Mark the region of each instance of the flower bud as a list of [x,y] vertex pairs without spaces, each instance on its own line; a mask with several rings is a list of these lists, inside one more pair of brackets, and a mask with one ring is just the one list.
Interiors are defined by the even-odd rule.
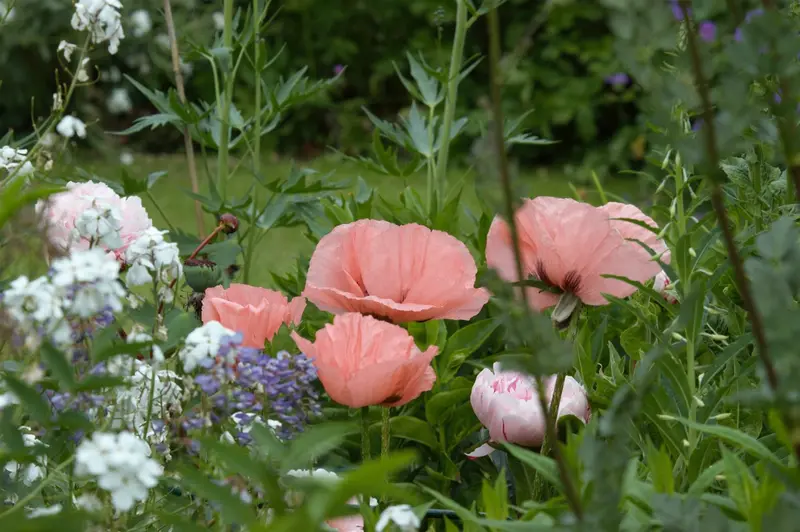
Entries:
[[238,228],[239,223],[238,219],[234,214],[227,213],[220,216],[219,221],[223,226],[222,231],[227,234],[231,234],[236,232]]

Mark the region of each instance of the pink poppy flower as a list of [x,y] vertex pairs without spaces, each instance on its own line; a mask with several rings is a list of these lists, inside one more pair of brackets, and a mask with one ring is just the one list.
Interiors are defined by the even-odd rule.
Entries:
[[[564,198],[540,197],[528,200],[515,214],[525,277],[537,279],[565,293],[574,295],[586,305],[604,305],[608,303],[603,293],[625,298],[635,292],[635,287],[623,281],[603,277],[603,275],[615,275],[642,282],[654,277],[662,269],[640,245],[625,238],[637,238],[653,244],[658,252],[661,247],[654,235],[645,229],[629,222],[609,219],[611,215],[651,220],[633,206],[601,208]],[[519,281],[508,223],[498,217],[493,222],[487,237],[486,256],[488,265],[496,270],[502,279],[512,282]],[[555,306],[561,295],[534,287],[526,288],[530,304],[537,312]]]
[[[491,442],[508,442],[530,447],[541,447],[546,433],[545,417],[541,411],[535,379],[527,375],[511,371],[501,371],[497,362],[493,370],[485,369],[479,373],[473,386],[470,399],[473,410],[480,421],[489,431]],[[571,414],[585,423],[589,421],[591,412],[584,388],[573,378],[568,376],[565,380],[558,412],[558,419]],[[490,454],[494,449],[491,445],[485,444],[467,455],[471,458],[476,458]],[[546,396],[549,403],[552,398],[556,381],[556,375],[546,379]]]
[[306,305],[305,297],[296,297],[290,302],[282,293],[263,288],[233,283],[226,289],[220,286],[206,289],[202,307],[202,322],[218,321],[226,328],[243,333],[243,346],[262,349],[267,341],[271,341],[282,325],[299,325]]
[[[655,221],[635,206],[616,202],[610,202],[598,208],[608,214],[612,226],[625,238],[638,247],[647,258],[651,258],[647,250],[635,241],[641,242],[651,249],[664,262],[669,264],[671,255],[664,241],[657,236],[658,226]],[[652,227],[654,231],[649,230],[627,220],[636,220]]]
[[474,287],[477,269],[473,258],[464,244],[448,234],[415,224],[399,226],[384,221],[362,220],[339,226],[320,240],[311,258],[304,295],[321,309],[332,313],[357,312],[386,318],[396,323],[437,319],[452,319],[465,320],[474,317],[490,298],[487,290]]
[[96,202],[116,209],[122,218],[120,234],[123,245],[112,250],[117,257],[123,256],[126,248],[153,225],[139,197],[121,197],[105,184],[89,181],[83,183],[69,182],[66,186],[68,190],[54,195],[47,199],[37,202],[36,209],[46,224],[48,237],[54,246],[64,251],[71,249],[89,249],[90,242],[85,239],[76,240],[75,225],[79,216]]
[[315,343],[310,342],[293,331],[292,336],[300,350],[312,359],[318,371],[318,377],[330,397],[338,403],[354,408],[373,405],[390,406],[402,406],[432,388],[436,375],[430,364],[439,349],[433,345],[424,352],[420,351],[406,330],[398,326],[353,312],[335,316],[333,322],[317,332]]

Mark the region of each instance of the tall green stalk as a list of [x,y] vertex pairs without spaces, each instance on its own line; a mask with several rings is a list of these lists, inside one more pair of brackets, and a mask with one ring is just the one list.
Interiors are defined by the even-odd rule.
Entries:
[[433,191],[434,198],[430,203],[437,206],[442,194],[442,183],[446,178],[449,154],[450,138],[455,115],[463,54],[468,24],[466,0],[456,0],[457,6],[455,32],[449,68],[446,100],[442,128],[442,142],[438,155],[437,166],[434,174]]
[[[227,190],[229,155],[230,125],[230,109],[232,104],[233,78],[232,69],[223,72],[224,78],[224,87],[221,100],[218,104],[218,115],[221,123],[221,127],[218,156],[218,188],[223,202],[227,200]],[[234,0],[224,0],[224,8],[223,13],[224,17],[223,44],[230,55],[228,59],[232,66],[233,40],[233,24]]]

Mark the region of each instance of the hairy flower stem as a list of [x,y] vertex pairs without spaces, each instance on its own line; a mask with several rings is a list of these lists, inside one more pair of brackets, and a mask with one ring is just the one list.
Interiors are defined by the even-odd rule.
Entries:
[[720,181],[720,157],[718,149],[709,87],[703,71],[697,40],[696,29],[690,16],[691,0],[679,0],[687,30],[688,46],[691,56],[696,87],[703,106],[703,111],[705,146],[709,161],[709,178],[711,186],[711,202],[719,223],[734,272],[735,282],[743,301],[743,305],[749,316],[758,350],[764,367],[769,385],[773,390],[777,389],[778,383],[776,371],[769,355],[765,332],[760,314],[757,312],[744,269],[743,261],[737,248],[724,202],[723,193]]
[[[787,113],[782,113],[789,116],[782,116],[778,109],[783,105],[787,108],[793,100],[789,83],[785,78],[779,78],[778,82],[781,94],[781,102],[787,102],[779,104],[772,100],[770,105],[776,118],[785,160],[788,167],[786,197],[788,203],[800,200],[800,159],[796,151],[795,143],[797,123],[793,108]],[[765,10],[778,10],[773,0],[762,0],[762,4]],[[793,197],[792,193],[792,183],[795,193]]]
[[370,454],[369,419],[369,407],[366,406],[361,408],[360,413],[361,418],[362,462],[366,462],[371,458]]
[[466,0],[456,0],[457,6],[455,32],[449,68],[446,100],[441,133],[441,146],[439,151],[433,186],[433,194],[434,198],[431,204],[436,207],[443,197],[442,184],[446,178],[449,154],[450,138],[455,115],[465,41],[468,24]]
[[[764,369],[769,387],[775,392],[778,388],[778,379],[776,370],[769,354],[765,331],[762,319],[756,308],[744,268],[743,261],[736,245],[729,218],[725,207],[720,176],[720,157],[717,145],[709,87],[703,71],[697,40],[696,29],[690,16],[691,0],[680,0],[679,4],[687,30],[688,46],[691,56],[696,87],[703,106],[704,134],[707,154],[709,158],[709,179],[711,186],[711,202],[720,226],[733,270],[736,285],[742,299],[743,305],[749,317],[759,356]],[[800,460],[800,441],[793,437],[792,445],[795,456]],[[789,427],[791,435],[795,433],[793,421],[787,416],[783,418]]]
[[386,407],[382,409],[382,439],[381,456],[385,457],[389,454],[390,446],[390,408]]
[[[232,104],[232,96],[234,76],[229,64],[223,71],[224,75],[224,88],[219,100],[217,110],[220,123],[220,137],[218,149],[218,187],[223,203],[227,201],[227,187],[229,176],[229,161],[230,111]],[[223,18],[224,16],[223,45],[230,55],[224,60],[232,62],[233,48],[233,22],[234,0],[224,0]]]
[[[175,79],[175,83],[179,99],[182,105],[186,105],[187,101],[182,71],[180,67],[180,62],[177,38],[171,7],[170,0],[164,0],[164,11],[165,23],[167,27],[170,45],[172,66]],[[197,175],[197,169],[194,148],[188,125],[184,125],[183,130],[184,143],[187,161],[187,167],[190,179],[191,188],[193,193],[199,194],[199,183]],[[202,237],[205,232],[202,207],[199,201],[195,199],[195,216],[198,235]]]
[[[506,216],[509,223],[517,271],[518,279],[524,279],[522,259],[519,248],[518,229],[516,225],[514,200],[503,136],[502,122],[501,89],[499,75],[500,45],[500,32],[498,10],[496,4],[488,12],[490,82],[493,113],[493,126],[490,130],[494,135],[494,147],[497,152],[499,171],[504,198]],[[583,515],[580,498],[564,458],[558,445],[553,444],[553,456],[558,466],[559,475],[564,489],[564,494],[571,510],[578,519],[582,521]],[[555,440],[556,428],[555,421],[548,411],[543,379],[538,374],[535,378],[541,410],[544,414],[546,425],[546,439]],[[524,310],[528,317],[532,318],[526,290],[522,289],[521,294]]]

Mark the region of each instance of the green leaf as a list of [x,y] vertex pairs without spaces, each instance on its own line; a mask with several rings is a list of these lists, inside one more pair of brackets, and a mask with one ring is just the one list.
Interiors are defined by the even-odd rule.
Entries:
[[647,464],[650,470],[650,474],[653,482],[653,486],[656,491],[660,493],[672,494],[675,490],[675,486],[672,461],[668,452],[663,447],[657,448],[648,442],[647,457]]
[[719,425],[712,425],[696,423],[685,418],[673,418],[673,420],[683,424],[692,429],[697,430],[703,433],[712,435],[738,447],[757,459],[767,461],[781,469],[786,467],[765,445],[756,439],[736,429]]
[[445,425],[449,419],[453,414],[453,408],[470,400],[471,388],[462,388],[449,391],[441,391],[435,394],[427,400],[425,404],[426,418],[428,422],[434,425]]
[[257,523],[257,517],[251,506],[247,505],[236,495],[232,491],[229,486],[215,484],[202,473],[193,467],[184,465],[177,468],[180,475],[180,483],[189,491],[202,498],[219,506],[220,513],[226,522],[245,525]]
[[563,488],[558,471],[558,467],[553,459],[512,444],[504,443],[503,446],[509,454],[533,469],[539,473],[543,478],[561,491]]
[[288,453],[281,461],[281,468],[283,472],[296,468],[306,467],[308,463],[332,451],[340,446],[348,436],[357,432],[357,428],[353,423],[337,422],[330,422],[313,426],[295,438]]
[[163,350],[169,350],[179,345],[192,330],[202,325],[195,315],[196,314],[177,310],[168,314],[165,320],[165,324],[168,332],[168,338],[166,342],[163,346]]
[[[439,450],[439,445],[435,430],[426,422],[417,418],[409,416],[398,416],[390,419],[390,436],[393,438],[404,439],[417,442],[433,450]],[[371,426],[371,430],[377,431],[381,429],[381,423],[376,423]]]
[[28,413],[34,419],[45,426],[49,426],[52,413],[51,409],[46,401],[39,392],[7,372],[3,375],[8,390],[16,396],[24,412]]
[[438,358],[437,363],[440,370],[439,377],[442,383],[447,383],[455,376],[466,359],[481,347],[497,328],[500,322],[493,319],[488,319],[475,322],[459,330],[449,338],[443,353]]
[[75,379],[72,367],[66,358],[65,354],[57,349],[49,343],[45,342],[41,347],[40,352],[42,359],[54,376],[67,390],[71,390],[75,383]]
[[123,386],[127,383],[123,377],[117,377],[102,375],[89,375],[76,383],[72,389],[77,393],[95,391],[105,389],[112,389],[119,386]]
[[407,497],[407,491],[390,482],[391,476],[409,467],[417,458],[417,454],[411,450],[395,452],[387,456],[365,462],[355,470],[345,474],[337,484],[329,500],[330,507],[342,506],[353,497],[360,494],[373,494],[377,496],[395,496],[401,498]]

